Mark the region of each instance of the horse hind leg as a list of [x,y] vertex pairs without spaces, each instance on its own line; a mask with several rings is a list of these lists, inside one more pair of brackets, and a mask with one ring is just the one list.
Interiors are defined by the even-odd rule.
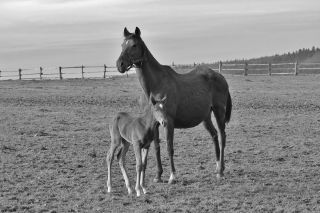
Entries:
[[108,152],[106,160],[108,171],[107,188],[108,193],[110,193],[112,191],[111,182],[112,184],[111,173],[111,168],[114,156],[115,151],[120,144],[121,142],[121,137],[115,132],[113,132],[113,128],[111,127],[110,126],[111,143],[110,148]]
[[210,134],[212,138],[214,146],[216,159],[216,172],[218,172],[218,167],[219,169],[218,163],[220,160],[220,150],[219,146],[218,135],[217,131],[214,126],[211,119],[211,115],[209,115],[203,122],[203,124],[205,128]]
[[214,114],[216,119],[218,130],[217,132],[218,134],[219,147],[220,151],[219,160],[217,164],[217,178],[219,178],[223,176],[223,171],[225,170],[224,155],[224,150],[226,142],[225,125],[225,110],[221,109],[219,109],[215,111],[214,110]]
[[128,141],[122,140],[122,146],[120,152],[119,151],[117,158],[118,156],[119,165],[124,178],[126,187],[127,187],[128,193],[130,196],[132,193],[132,191],[129,179],[127,173],[127,171],[125,165],[125,157],[130,145]]

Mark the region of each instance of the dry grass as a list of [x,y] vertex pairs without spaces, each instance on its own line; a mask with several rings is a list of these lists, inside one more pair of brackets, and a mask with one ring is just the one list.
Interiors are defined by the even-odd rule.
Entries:
[[[104,162],[110,141],[107,124],[117,111],[139,112],[136,99],[142,91],[135,75],[128,78],[117,78],[105,80],[24,81],[2,81],[0,87],[0,212],[221,212],[300,212],[305,211],[320,212],[320,155],[320,132],[319,128],[320,120],[320,76],[261,76],[226,76],[229,83],[234,105],[231,122],[227,127],[226,168],[225,179],[218,181],[213,172],[215,166],[213,147],[209,135],[201,125],[192,129],[176,130],[175,135],[175,161],[178,174],[177,184],[172,185],[152,183],[155,172],[155,163],[152,150],[149,159],[147,174],[147,183],[149,194],[140,198],[128,197],[122,176],[116,161],[113,165],[114,193],[106,194],[106,177],[107,171]],[[135,163],[132,147],[127,156],[129,175],[133,184],[135,181]],[[168,179],[169,169],[165,143],[162,143],[162,157],[165,171],[163,177]]]

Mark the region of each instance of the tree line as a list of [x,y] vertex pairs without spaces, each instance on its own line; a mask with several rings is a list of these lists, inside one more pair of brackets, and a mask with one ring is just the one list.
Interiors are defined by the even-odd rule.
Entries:
[[259,64],[270,63],[283,63],[294,62],[299,61],[297,62],[302,62],[312,57],[316,54],[319,55],[319,60],[320,58],[320,48],[312,46],[314,47],[310,48],[305,48],[301,49],[291,52],[285,53],[280,55],[276,54],[272,56],[266,56],[257,58],[247,59],[243,59],[229,60],[224,62],[224,63],[237,64],[242,64],[246,62],[249,63]]

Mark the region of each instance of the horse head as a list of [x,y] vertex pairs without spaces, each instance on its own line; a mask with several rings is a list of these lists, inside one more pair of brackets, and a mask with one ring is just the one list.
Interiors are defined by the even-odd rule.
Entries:
[[166,96],[160,99],[157,99],[153,97],[153,95],[150,96],[151,106],[152,112],[155,119],[159,122],[161,126],[166,127],[168,123],[168,118],[166,110]]
[[130,33],[127,29],[128,28],[124,28],[124,41],[122,44],[122,51],[117,61],[117,66],[119,73],[123,73],[127,71],[134,66],[136,67],[140,67],[141,66],[143,61],[144,61],[145,46],[140,36],[141,32],[139,28],[137,26],[134,33]]

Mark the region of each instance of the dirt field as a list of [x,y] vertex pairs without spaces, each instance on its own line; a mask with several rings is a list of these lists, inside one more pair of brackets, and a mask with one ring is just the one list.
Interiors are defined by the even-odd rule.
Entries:
[[[117,111],[139,112],[137,105],[137,97],[142,91],[135,76],[121,77],[105,80],[22,81],[0,81],[0,212],[7,212],[234,212],[320,212],[320,75],[296,76],[231,76],[226,76],[229,83],[234,106],[230,123],[227,127],[226,164],[225,179],[218,181],[215,177],[214,149],[209,135],[201,125],[192,129],[176,130],[174,143],[177,174],[177,183],[170,185],[164,183],[156,184],[152,182],[155,172],[155,164],[152,147],[150,152],[147,173],[147,187],[150,193],[139,198],[128,196],[118,164],[114,160],[113,169],[113,194],[106,193],[107,169],[104,162],[110,142],[107,125]],[[135,160],[131,146],[127,156],[128,170],[132,185],[135,183]],[[165,142],[162,142],[162,158],[164,166],[163,179],[169,179],[169,168]]]

